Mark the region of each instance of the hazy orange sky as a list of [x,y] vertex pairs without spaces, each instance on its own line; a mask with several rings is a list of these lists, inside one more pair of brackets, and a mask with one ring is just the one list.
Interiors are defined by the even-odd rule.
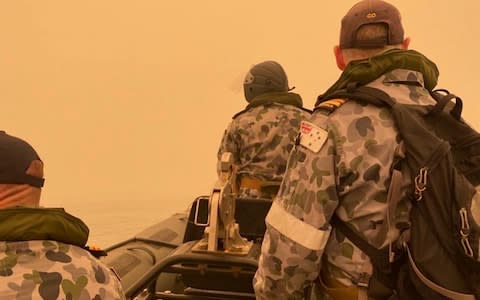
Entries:
[[[84,0],[80,1],[50,0],[3,0],[0,6],[0,67],[1,128],[12,134],[23,137],[34,145],[45,162],[47,179],[44,194],[44,205],[69,207],[73,210],[83,207],[107,209],[111,206],[131,208],[137,206],[151,206],[153,211],[169,212],[185,207],[196,195],[208,193],[215,179],[216,151],[222,134],[232,115],[245,106],[241,84],[245,73],[251,65],[267,59],[275,59],[283,65],[288,74],[290,83],[303,96],[306,106],[311,108],[317,95],[326,89],[340,75],[333,58],[332,48],[338,41],[340,19],[355,1],[283,1],[279,0],[243,1]],[[392,1],[402,12],[406,34],[412,38],[411,48],[421,51],[437,63],[441,73],[439,86],[447,88],[464,98],[465,118],[480,129],[477,77],[480,66],[478,55],[480,28],[478,21],[480,2],[471,0],[403,0]]]

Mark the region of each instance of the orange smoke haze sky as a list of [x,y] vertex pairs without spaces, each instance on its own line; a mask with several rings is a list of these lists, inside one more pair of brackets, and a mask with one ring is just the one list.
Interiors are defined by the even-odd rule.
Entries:
[[[0,8],[0,97],[2,104],[0,111],[1,128],[32,143],[46,163],[46,180],[43,205],[68,207],[75,212],[86,207],[93,210],[123,207],[134,213],[136,207],[151,207],[152,213],[168,213],[183,208],[198,195],[208,193],[215,180],[216,151],[222,134],[232,115],[244,107],[242,79],[251,65],[267,59],[277,60],[285,67],[290,83],[302,96],[307,107],[311,108],[317,95],[324,91],[340,74],[334,62],[333,47],[338,41],[340,19],[356,0],[330,1],[307,0],[299,1],[226,1],[92,0],[76,1],[54,0],[2,1]],[[406,34],[412,38],[411,48],[422,52],[437,63],[441,73],[439,87],[447,88],[464,99],[464,117],[476,127],[480,129],[478,75],[480,68],[478,56],[480,29],[478,22],[480,2],[468,0],[406,1],[392,1],[402,12]],[[89,218],[84,209],[80,216]]]

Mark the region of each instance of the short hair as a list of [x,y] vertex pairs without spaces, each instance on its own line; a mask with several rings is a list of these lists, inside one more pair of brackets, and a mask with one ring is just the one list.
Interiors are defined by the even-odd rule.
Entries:
[[[351,61],[365,59],[391,49],[396,48],[401,48],[401,43],[396,45],[387,45],[383,47],[377,48],[354,48],[342,49],[345,64],[347,64]],[[371,40],[388,37],[388,25],[383,23],[375,23],[371,24],[367,24],[363,25],[357,30],[356,37],[357,40]]]

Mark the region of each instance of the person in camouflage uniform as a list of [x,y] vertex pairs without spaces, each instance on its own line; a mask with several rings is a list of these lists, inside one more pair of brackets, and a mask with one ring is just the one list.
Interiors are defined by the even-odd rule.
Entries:
[[[333,215],[341,220],[372,245],[378,248],[394,246],[400,234],[398,224],[408,221],[409,203],[396,203],[394,209],[388,199],[392,165],[399,149],[400,139],[391,115],[387,109],[345,99],[337,99],[318,103],[310,121],[302,123],[298,141],[291,153],[284,180],[266,218],[267,229],[263,240],[258,269],[253,282],[257,299],[303,299],[305,288],[314,283],[315,296],[320,299],[368,299],[366,288],[372,275],[372,265],[369,258],[336,228],[332,228],[330,221]],[[438,71],[434,63],[416,51],[408,50],[409,39],[405,39],[399,11],[391,4],[378,0],[363,0],[353,6],[342,20],[340,43],[335,49],[337,64],[343,72],[340,78],[328,91],[347,87],[350,82],[358,82],[382,90],[400,103],[435,104],[429,92],[437,83]]]
[[31,299],[54,300],[59,299],[88,300],[125,299],[118,277],[89,252],[85,246],[88,238],[89,229],[81,220],[67,213],[61,208],[43,208],[39,206],[41,191],[44,182],[43,175],[43,163],[34,149],[25,141],[1,131],[0,138],[0,299]]
[[[265,61],[252,67],[246,75],[244,83],[244,93],[248,104],[244,110],[236,114],[224,134],[218,152],[219,163],[223,153],[228,152],[232,153],[236,171],[240,197],[261,198],[272,198],[276,193],[286,167],[286,162],[298,132],[301,121],[309,117],[311,112],[303,108],[303,104],[300,95],[289,91],[287,75],[281,65],[274,61]],[[218,166],[216,171],[220,172]]]

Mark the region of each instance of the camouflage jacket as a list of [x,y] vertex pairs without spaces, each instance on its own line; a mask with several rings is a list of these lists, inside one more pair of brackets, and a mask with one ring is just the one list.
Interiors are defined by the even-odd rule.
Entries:
[[88,227],[80,220],[68,214],[61,209],[15,207],[0,210],[0,299],[33,299],[54,300],[58,299],[87,300],[125,299],[119,280],[114,273],[82,247],[88,236]]
[[[319,270],[346,286],[364,282],[371,276],[372,268],[368,257],[339,232],[331,228],[329,221],[334,213],[358,232],[371,244],[379,248],[385,247],[396,240],[400,234],[397,228],[387,225],[387,194],[390,181],[390,170],[399,141],[392,117],[387,109],[363,104],[353,101],[348,101],[329,115],[316,110],[309,122],[302,123],[301,136],[290,157],[284,180],[266,220],[267,227],[254,284],[257,299],[302,299],[304,287],[319,277]],[[403,69],[396,69],[381,76],[367,85],[384,91],[401,103],[434,104],[425,86],[422,73]],[[399,222],[408,219],[409,203],[399,203],[393,217]]]
[[[310,117],[310,111],[302,108],[302,100],[298,94],[290,93],[270,93],[254,98],[244,111],[236,114],[224,134],[218,152],[218,161],[225,152],[231,152],[237,167],[237,176],[248,175],[266,181],[281,181],[285,170],[288,156],[293,146],[294,140],[297,136],[301,121]],[[246,191],[240,191],[243,196],[255,196]]]

